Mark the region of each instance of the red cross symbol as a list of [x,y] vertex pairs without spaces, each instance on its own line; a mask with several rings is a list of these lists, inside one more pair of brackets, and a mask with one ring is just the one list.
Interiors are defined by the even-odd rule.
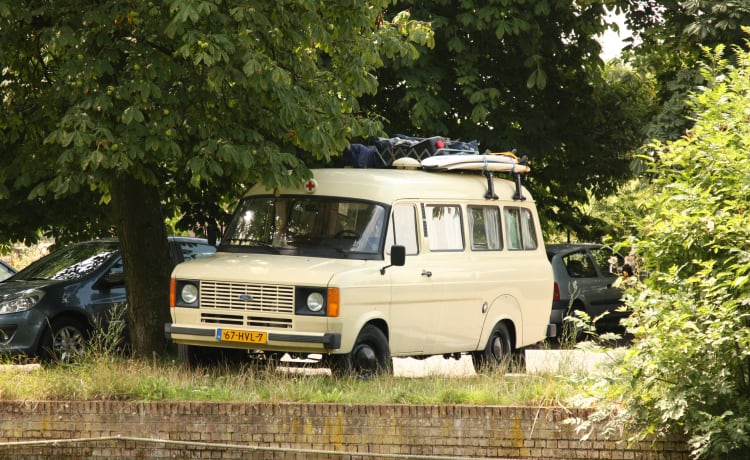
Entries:
[[312,193],[316,190],[317,186],[317,182],[313,179],[309,179],[304,186],[308,193]]

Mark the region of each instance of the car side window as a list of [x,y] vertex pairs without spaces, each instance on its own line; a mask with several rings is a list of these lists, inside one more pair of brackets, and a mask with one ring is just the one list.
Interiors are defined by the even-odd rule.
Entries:
[[593,261],[589,258],[585,252],[574,252],[564,257],[563,260],[569,275],[572,278],[588,278],[597,276]]

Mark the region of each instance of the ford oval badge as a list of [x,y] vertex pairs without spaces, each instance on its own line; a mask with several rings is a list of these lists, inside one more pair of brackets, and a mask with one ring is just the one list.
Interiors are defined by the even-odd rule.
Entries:
[[241,301],[250,302],[253,300],[253,299],[252,295],[248,294],[242,294],[238,296]]

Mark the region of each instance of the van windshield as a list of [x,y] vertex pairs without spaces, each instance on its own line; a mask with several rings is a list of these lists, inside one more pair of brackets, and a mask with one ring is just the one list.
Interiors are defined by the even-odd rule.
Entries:
[[221,242],[220,251],[267,252],[292,255],[335,258],[381,259],[387,215],[385,206],[377,203],[332,197],[284,196],[251,196],[242,200]]

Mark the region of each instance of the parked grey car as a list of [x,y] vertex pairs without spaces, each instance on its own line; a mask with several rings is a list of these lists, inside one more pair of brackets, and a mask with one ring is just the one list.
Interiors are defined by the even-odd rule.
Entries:
[[[98,239],[74,244],[61,248],[34,262],[0,284],[0,354],[38,356],[44,359],[63,359],[81,354],[92,327],[107,320],[117,306],[125,305],[127,300],[119,242],[115,239]],[[211,255],[217,249],[203,239],[185,237],[169,237],[171,261],[173,265],[181,262]]]
[[[557,325],[558,336],[565,335],[564,331],[571,323],[563,319],[570,315],[574,315],[576,311],[584,311],[592,320],[603,314],[609,313],[600,320],[608,323],[618,320],[624,313],[614,311],[621,305],[622,289],[614,285],[624,261],[623,257],[604,245],[591,243],[572,243],[570,244],[546,244],[547,254],[553,269],[554,291],[550,322]],[[580,338],[580,333],[576,332],[575,337]]]

